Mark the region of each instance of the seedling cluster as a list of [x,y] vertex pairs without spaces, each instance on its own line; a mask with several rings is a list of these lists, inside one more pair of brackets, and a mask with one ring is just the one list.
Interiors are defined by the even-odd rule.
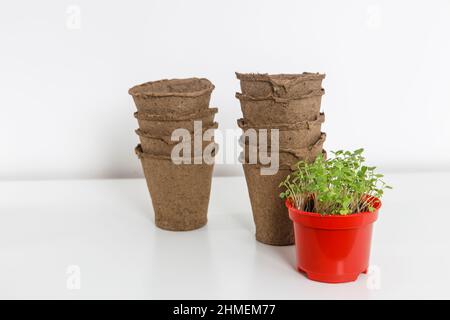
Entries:
[[392,189],[382,180],[383,175],[375,172],[376,167],[366,166],[363,154],[364,149],[358,149],[354,151],[339,151],[333,152],[334,158],[326,159],[320,154],[312,164],[302,161],[297,163],[296,170],[281,183],[279,187],[284,187],[285,191],[280,194],[280,198],[287,199],[298,209],[309,212],[333,215],[344,215],[375,210],[374,201],[382,196],[385,189]]

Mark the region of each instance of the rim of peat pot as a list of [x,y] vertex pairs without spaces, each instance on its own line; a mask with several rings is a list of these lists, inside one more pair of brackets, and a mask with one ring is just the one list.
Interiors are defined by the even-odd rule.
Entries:
[[289,199],[286,200],[285,204],[288,209],[290,217],[292,221],[300,223],[305,226],[317,229],[327,229],[331,230],[342,229],[355,229],[376,221],[378,217],[378,213],[382,204],[380,199],[375,197],[366,195],[365,198],[372,200],[375,210],[372,212],[367,211],[345,215],[326,215],[318,213],[308,212],[295,208]]
[[305,72],[298,74],[279,74],[257,73],[243,73],[235,72],[236,76],[238,80],[251,81],[259,81],[282,80],[301,80],[305,81],[312,80],[322,80],[325,78],[325,74],[315,73],[309,72]]
[[339,283],[355,281],[361,273],[366,273],[369,265],[373,224],[377,219],[381,203],[380,199],[366,195],[366,199],[373,200],[375,212],[363,212],[346,215],[323,215],[318,213],[306,212],[295,208],[289,199],[285,203],[289,212],[289,217],[294,223],[295,240],[297,259],[297,269],[304,274],[311,280],[328,283]]
[[133,96],[152,97],[197,97],[212,92],[215,87],[207,78],[185,78],[183,79],[168,79],[146,82],[135,86],[129,89],[128,93]]

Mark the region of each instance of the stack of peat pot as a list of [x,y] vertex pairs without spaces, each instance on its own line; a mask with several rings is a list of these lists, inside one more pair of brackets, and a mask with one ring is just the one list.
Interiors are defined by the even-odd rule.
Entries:
[[133,98],[138,111],[134,115],[138,122],[140,128],[136,130],[141,143],[134,149],[141,161],[151,198],[155,214],[155,223],[159,228],[176,231],[183,231],[197,229],[207,224],[207,213],[209,201],[214,160],[217,150],[217,146],[214,142],[214,130],[219,125],[213,121],[218,108],[209,108],[209,102],[214,86],[208,79],[191,78],[154,81],[135,86],[128,91]]
[[[298,161],[303,160],[312,162],[322,152],[326,155],[323,146],[326,136],[321,130],[321,126],[324,121],[324,114],[320,112],[322,96],[324,92],[322,81],[326,75],[313,73],[267,75],[269,74],[246,74],[236,73],[240,83],[242,93],[236,93],[236,97],[240,100],[243,117],[237,121],[243,132],[240,142],[243,147],[243,152],[240,157],[244,170],[256,228],[256,239],[263,243],[273,245],[290,245],[294,243],[294,235],[292,222],[289,218],[287,209],[279,196],[281,191],[279,185],[292,171]],[[268,170],[274,163],[277,159],[276,169]]]

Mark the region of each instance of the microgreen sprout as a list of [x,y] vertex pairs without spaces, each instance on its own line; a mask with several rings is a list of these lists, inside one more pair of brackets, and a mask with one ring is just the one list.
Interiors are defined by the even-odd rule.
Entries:
[[326,160],[321,153],[312,164],[300,160],[296,165],[296,170],[281,183],[279,187],[284,187],[285,191],[280,194],[280,198],[287,199],[298,209],[310,212],[333,215],[345,215],[367,211],[371,212],[375,211],[374,201],[382,196],[385,189],[392,189],[382,180],[383,175],[375,172],[376,168],[364,165],[363,149],[358,149],[354,151],[341,151],[332,152],[334,157]]

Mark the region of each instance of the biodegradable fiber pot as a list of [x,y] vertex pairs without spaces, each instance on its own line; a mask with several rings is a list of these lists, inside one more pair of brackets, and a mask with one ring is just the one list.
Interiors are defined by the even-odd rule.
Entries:
[[[199,141],[202,148],[199,150],[204,150],[209,144],[214,143],[214,136],[210,135],[207,139],[212,138],[208,141],[203,141],[203,134],[206,130],[218,128],[218,123],[214,123],[214,124],[208,127],[203,127],[203,130],[198,133],[190,133],[190,142],[182,141],[172,141],[170,136],[154,136],[147,133],[140,129],[137,129],[135,132],[139,137],[141,144],[142,150],[146,153],[150,153],[156,155],[161,155],[170,156],[172,152],[173,148],[181,143],[185,147],[189,149],[192,155],[194,154],[195,140]],[[183,155],[182,151],[180,155]]]
[[194,132],[194,121],[201,121],[203,127],[213,124],[215,114],[218,112],[218,108],[211,108],[195,113],[181,116],[165,115],[154,115],[143,112],[137,112],[133,115],[137,118],[140,129],[151,135],[164,136],[171,135],[174,130],[180,128],[184,128],[191,132]]
[[[278,154],[279,159],[279,163],[278,168],[281,170],[285,170],[287,169],[292,171],[297,169],[297,163],[302,160],[305,161],[309,162],[313,162],[315,159],[315,157],[310,156],[306,159],[301,159],[286,155],[284,154],[286,153],[282,152]],[[244,156],[244,152],[239,153],[239,161],[243,164],[255,164],[251,159],[247,158],[249,157]],[[327,152],[323,148],[322,153],[324,159],[327,159]],[[260,161],[256,161],[256,166],[267,166],[266,164],[262,164]],[[270,157],[273,155],[269,154],[267,155]],[[289,157],[287,161],[283,160]]]
[[289,175],[292,171],[280,169],[275,175],[261,175],[261,167],[257,165],[243,164],[244,171],[250,200],[252,209],[253,217],[256,228],[256,240],[265,244],[282,246],[287,245],[292,245],[294,241],[293,225],[288,216],[288,213],[281,198],[278,196],[281,191],[278,184]]
[[180,79],[162,80],[144,83],[133,87],[129,90],[129,94],[133,96],[138,111],[146,111],[155,114],[173,114],[177,115],[186,114],[197,112],[208,108],[212,91],[215,87],[209,80],[202,78],[190,78],[186,79]]
[[[323,112],[317,119],[313,121],[305,121],[294,124],[278,124],[254,126],[249,123],[244,119],[239,119],[237,122],[239,127],[244,131],[243,135],[248,134],[247,130],[254,129],[257,135],[258,145],[260,142],[259,134],[261,129],[265,129],[266,131],[265,137],[267,145],[271,146],[271,130],[278,129],[279,139],[279,148],[303,148],[314,144],[321,136],[321,126],[325,119]],[[256,145],[255,141],[247,138],[248,144],[252,145]],[[263,138],[264,134],[262,134]]]
[[347,215],[323,215],[316,213],[304,212],[293,207],[290,202],[286,200],[286,205],[289,211],[289,215],[294,224],[297,259],[297,268],[310,279],[322,282],[335,283],[355,281],[360,273],[366,273],[368,268],[373,224],[377,219],[379,210],[381,206],[381,201],[374,197],[375,212],[366,212]]
[[324,92],[323,88],[311,92],[297,99],[289,99],[270,96],[259,98],[253,97],[239,93],[236,93],[236,98],[240,99],[241,108],[244,118],[251,123],[255,125],[270,124],[276,123],[291,124],[307,120],[312,121],[316,119],[320,116],[321,99]]
[[293,99],[304,95],[311,91],[321,89],[322,81],[325,77],[325,74],[314,73],[292,74],[277,74],[273,75],[265,74],[245,74],[236,72],[236,76],[240,80],[241,90],[243,94],[255,97],[265,97],[271,95],[277,97]]
[[210,164],[204,162],[201,164],[176,164],[168,157],[151,155],[143,152],[140,146],[136,146],[136,152],[141,161],[151,198],[155,214],[155,223],[157,227],[168,230],[177,231],[186,231],[196,229],[204,226],[207,222],[207,214],[210,195],[211,182],[214,163]]
[[[316,159],[318,155],[322,152],[326,159],[326,153],[323,149],[323,145],[326,139],[326,134],[322,133],[320,138],[311,146],[304,148],[294,149],[296,148],[280,148],[278,154],[280,167],[294,168],[296,164],[300,161],[312,162]],[[244,155],[245,163],[251,164],[253,159],[251,158],[250,153],[255,154],[256,156],[256,164],[264,163],[264,161],[260,161],[260,147],[252,145],[246,144],[240,138],[239,143],[244,149]],[[266,150],[261,151],[267,151],[267,156],[271,158],[271,149],[269,146]]]

